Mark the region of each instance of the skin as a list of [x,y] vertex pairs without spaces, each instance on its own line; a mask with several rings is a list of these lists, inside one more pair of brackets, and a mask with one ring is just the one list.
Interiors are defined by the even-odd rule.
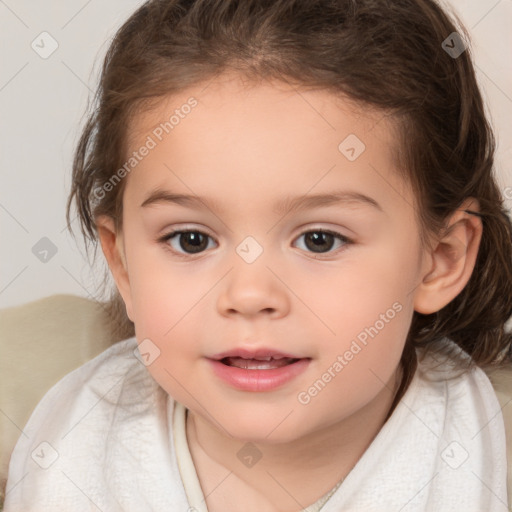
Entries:
[[[437,311],[458,295],[469,279],[475,263],[482,230],[480,218],[462,212],[467,208],[478,210],[478,203],[470,198],[449,220],[450,230],[430,248],[422,248],[413,207],[416,201],[408,183],[402,182],[395,172],[392,154],[394,141],[390,121],[377,112],[357,110],[351,103],[322,90],[297,90],[285,83],[246,84],[235,76],[225,75],[205,88],[204,84],[168,98],[152,111],[138,115],[130,125],[129,152],[140,147],[152,131],[193,95],[199,104],[129,173],[123,197],[123,230],[116,233],[113,219],[104,216],[97,219],[101,245],[140,342],[148,337],[161,352],[147,370],[171,396],[188,407],[187,439],[209,511],[271,511],[297,511],[315,502],[348,474],[382,427],[401,377],[399,362],[414,310],[426,314]],[[265,346],[311,359],[306,371],[275,391],[253,392],[235,390],[215,376],[206,357],[232,348]],[[348,348],[357,335],[376,322],[396,302],[402,308],[354,358],[306,405],[297,400],[298,393],[307,390]],[[353,190],[374,198],[381,209],[362,203],[340,203],[308,210],[277,213],[273,206],[282,199],[335,191]],[[218,210],[160,202],[141,208],[141,204],[156,187],[215,200]],[[187,255],[178,235],[171,241],[158,240],[172,229],[192,228],[212,237],[202,253]],[[331,229],[352,240],[350,244],[334,238],[322,254],[311,250],[303,233]],[[352,163],[339,151],[338,145],[351,133],[365,143],[366,150]],[[264,251],[249,265],[235,250],[248,235],[254,238]],[[263,455],[251,469],[242,464],[236,454],[250,440]]]

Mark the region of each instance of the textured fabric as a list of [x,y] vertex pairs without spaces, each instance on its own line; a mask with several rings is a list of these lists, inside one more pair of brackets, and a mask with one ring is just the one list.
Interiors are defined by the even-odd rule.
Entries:
[[12,454],[7,484],[4,511],[21,512],[47,512],[131,511],[136,512],[187,511],[188,505],[174,454],[172,429],[168,428],[166,409],[167,395],[151,377],[147,370],[134,354],[137,345],[134,337],[114,345],[57,383],[38,404]]
[[[5,512],[86,511],[99,509],[103,511],[187,511],[190,507],[176,456],[173,424],[174,402],[154,381],[142,363],[134,355],[137,345],[134,337],[114,345],[64,378],[48,392],[37,406],[16,446],[11,459],[6,492]],[[367,450],[342,484],[322,508],[321,512],[354,511],[428,511],[507,512],[505,438],[503,419],[496,395],[488,378],[480,369],[449,379],[451,372],[446,361],[436,370],[430,367],[435,361],[430,356],[420,360],[418,370],[402,400]]]
[[422,360],[409,388],[389,419],[322,512],[385,512],[390,511],[413,512],[506,512],[508,508],[506,481],[507,469],[504,423],[498,399],[488,378],[479,367],[462,375],[447,361],[437,360],[430,355]]
[[486,374],[491,382],[501,407],[502,413],[504,419],[506,439],[507,451],[508,470],[507,487],[509,499],[509,510],[512,511],[512,423],[512,364],[507,366],[496,369],[487,370]]
[[188,446],[186,435],[186,410],[183,405],[169,397],[169,404],[168,411],[170,412],[174,404],[174,410],[172,416],[173,429],[175,442],[176,456],[181,476],[189,504],[191,508],[194,512],[208,512],[204,497]]

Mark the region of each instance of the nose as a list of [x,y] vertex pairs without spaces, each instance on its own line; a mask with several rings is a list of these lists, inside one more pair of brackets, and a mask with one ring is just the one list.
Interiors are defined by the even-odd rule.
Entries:
[[290,297],[286,285],[278,278],[279,272],[272,268],[272,272],[264,262],[262,257],[252,263],[247,263],[243,260],[235,261],[232,269],[221,282],[221,287],[217,302],[218,313],[224,316],[234,316],[239,315],[244,317],[267,316],[274,318],[284,317],[290,310]]

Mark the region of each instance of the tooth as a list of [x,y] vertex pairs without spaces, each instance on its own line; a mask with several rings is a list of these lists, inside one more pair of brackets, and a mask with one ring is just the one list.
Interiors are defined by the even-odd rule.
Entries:
[[296,360],[289,358],[280,358],[279,362],[275,361],[265,360],[252,359],[238,358],[235,357],[231,358],[227,358],[226,363],[229,366],[233,366],[250,370],[260,369],[263,370],[267,369],[278,368],[292,363],[296,361]]

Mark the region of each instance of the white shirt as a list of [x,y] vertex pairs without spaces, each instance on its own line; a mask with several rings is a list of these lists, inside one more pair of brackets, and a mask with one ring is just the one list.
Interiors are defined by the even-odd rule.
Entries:
[[[58,382],[41,400],[24,429],[12,454],[6,490],[5,512],[87,511],[98,510],[105,512],[157,511],[208,512],[186,440],[185,408],[173,400],[153,379],[146,368],[134,354],[138,347],[134,337],[114,345]],[[362,457],[339,487],[305,509],[309,512],[362,512],[401,512],[424,511],[507,512],[505,431],[500,406],[492,386],[484,372],[477,368],[451,379],[453,371],[446,360],[436,370],[431,366],[437,360],[429,355],[419,361],[418,369],[404,396]]]

